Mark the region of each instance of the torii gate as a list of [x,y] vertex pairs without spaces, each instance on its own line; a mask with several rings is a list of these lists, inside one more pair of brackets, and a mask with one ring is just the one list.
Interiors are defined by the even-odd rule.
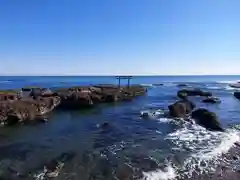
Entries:
[[128,81],[127,87],[129,88],[130,86],[130,81],[132,78],[132,76],[116,76],[116,79],[118,79],[118,86],[120,89],[121,83],[122,78],[123,79],[127,79]]

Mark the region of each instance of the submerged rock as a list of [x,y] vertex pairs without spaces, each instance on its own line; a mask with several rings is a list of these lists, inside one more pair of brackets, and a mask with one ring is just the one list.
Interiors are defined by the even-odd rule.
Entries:
[[178,91],[178,92],[177,94],[179,98],[184,99],[185,99],[189,96],[202,96],[207,97],[212,96],[212,93],[211,92],[203,91],[199,89],[185,89]]
[[194,108],[195,108],[195,104],[193,102],[186,100],[181,100],[169,106],[168,107],[170,116],[178,118],[182,118],[187,116],[187,114],[191,113]]
[[97,124],[96,127],[99,128],[105,128],[110,127],[110,123],[109,122],[105,122],[101,124]]
[[189,85],[187,84],[178,84],[177,87],[181,87],[179,88],[183,87],[187,87]]
[[66,162],[70,161],[75,157],[75,153],[73,152],[65,152],[67,153],[63,153],[57,157],[47,163],[42,167],[37,168],[37,170],[35,170],[39,172],[35,173],[37,172],[33,172],[33,177],[36,178],[41,179],[50,178],[54,178],[58,177],[60,173]]
[[198,109],[191,114],[192,118],[196,121],[196,123],[204,127],[209,130],[216,131],[224,131],[221,125],[217,116],[214,112],[211,112],[206,109],[202,108]]
[[154,86],[163,86],[165,84],[162,83],[158,83],[160,84],[151,84]]
[[230,87],[235,88],[240,88],[240,82],[236,82],[238,83],[229,84]]
[[213,104],[217,103],[221,103],[221,100],[219,98],[215,97],[207,97],[207,98],[202,101],[202,102],[207,103],[212,103]]

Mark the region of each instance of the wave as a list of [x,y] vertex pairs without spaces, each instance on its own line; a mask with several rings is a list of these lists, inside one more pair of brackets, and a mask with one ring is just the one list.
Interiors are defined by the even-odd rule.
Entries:
[[154,87],[154,85],[152,84],[140,84],[141,86],[148,87]]
[[240,80],[233,80],[235,81],[231,80],[233,81],[218,81],[215,83],[224,84],[230,84],[239,82]]
[[223,89],[222,87],[216,86],[209,86],[206,88],[211,89],[216,90],[214,89],[218,90]]
[[219,164],[223,161],[222,155],[228,152],[234,145],[234,144],[240,140],[238,131],[231,129],[229,129],[225,132],[213,132],[209,131],[202,127],[198,125],[189,123],[184,125],[183,127],[167,135],[164,139],[171,141],[175,147],[173,148],[176,154],[186,152],[188,152],[189,156],[185,157],[183,162],[179,164],[175,164],[172,162],[171,166],[168,162],[167,168],[149,172],[143,172],[144,180],[168,180],[181,178],[185,179],[186,178],[192,177],[192,175],[196,173],[200,174],[213,172]]
[[9,83],[13,82],[9,80],[2,80],[4,81],[0,81],[0,84]]
[[230,91],[239,90],[239,88],[229,87],[231,86],[228,86],[224,87],[224,89]]

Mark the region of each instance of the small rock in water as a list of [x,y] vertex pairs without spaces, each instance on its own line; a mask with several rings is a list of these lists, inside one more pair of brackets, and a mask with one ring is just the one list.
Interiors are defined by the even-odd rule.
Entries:
[[38,180],[42,180],[46,178],[54,178],[58,176],[64,166],[65,162],[69,161],[74,158],[75,154],[76,153],[70,152],[66,152],[68,153],[63,153],[59,156],[47,163],[43,168],[43,170],[41,170],[41,172],[36,173],[32,176],[34,177]]
[[111,123],[105,122],[101,124],[97,124],[96,127],[99,128],[105,128],[111,125],[109,124]]
[[221,100],[219,98],[215,97],[207,97],[207,98],[202,101],[202,102],[207,103],[213,103],[211,104],[217,103],[221,103]]
[[159,84],[153,84],[153,86],[161,86],[165,85],[161,83]]
[[240,159],[236,156],[231,157],[234,159],[232,160],[236,160]]
[[238,99],[240,99],[240,92],[234,92],[234,96]]
[[158,118],[163,115],[165,114],[164,110],[160,109],[156,110],[148,110],[142,111],[140,112],[141,116],[141,117],[149,119],[150,117],[150,119],[154,119]]
[[178,84],[177,87],[187,87],[189,85],[185,84]]
[[50,178],[53,178],[58,176],[60,172],[64,165],[65,164],[61,162],[57,162],[55,166],[53,167],[51,168],[53,169],[48,169],[46,166],[47,169],[46,176]]

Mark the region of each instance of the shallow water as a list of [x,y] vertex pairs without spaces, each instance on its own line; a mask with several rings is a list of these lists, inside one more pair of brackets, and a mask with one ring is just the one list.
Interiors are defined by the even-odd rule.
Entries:
[[[138,98],[131,102],[99,105],[93,109],[74,111],[54,111],[49,121],[43,124],[8,127],[1,128],[0,133],[0,176],[7,177],[7,173],[18,172],[22,174],[31,174],[22,179],[38,179],[33,177],[31,173],[41,174],[45,164],[63,153],[74,154],[73,158],[66,161],[62,170],[57,179],[94,180],[92,179],[107,180],[118,179],[122,180],[129,179],[161,180],[187,178],[197,173],[205,173],[213,171],[216,166],[223,159],[221,155],[227,152],[239,138],[240,112],[240,101],[233,97],[234,89],[227,87],[228,81],[237,81],[240,76],[179,77],[174,76],[170,77],[137,77],[133,79],[132,83],[148,85],[148,95]],[[152,117],[149,121],[140,117],[140,112],[152,109],[167,109],[168,105],[176,101],[176,94],[179,88],[175,85],[186,82],[190,86],[199,88],[213,92],[213,94],[221,99],[222,103],[215,105],[202,103],[200,97],[192,98],[198,107],[205,107],[217,113],[223,125],[228,131],[223,133],[210,132],[197,125],[171,119],[162,118],[161,115]],[[0,77],[0,88],[19,88],[23,86],[36,85],[53,88],[63,86],[96,84],[101,83],[115,83],[114,77]],[[151,84],[164,83],[164,86],[155,86]],[[108,126],[100,127],[105,122],[109,122]],[[20,179],[17,175],[11,179]]]

